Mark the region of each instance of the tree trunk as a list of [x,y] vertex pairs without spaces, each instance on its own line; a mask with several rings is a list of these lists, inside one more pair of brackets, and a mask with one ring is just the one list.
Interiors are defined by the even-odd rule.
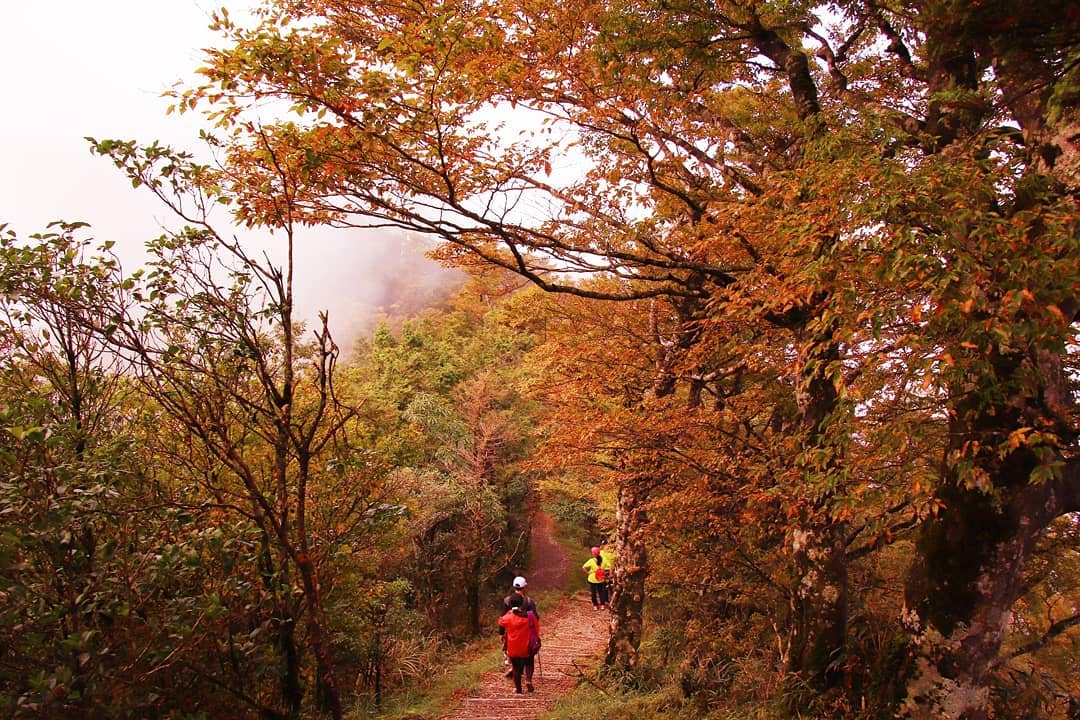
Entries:
[[650,492],[650,484],[631,479],[620,487],[616,512],[616,559],[614,589],[609,605],[611,612],[611,630],[605,662],[610,666],[631,670],[636,666],[638,649],[642,638],[645,585],[648,573],[648,561],[644,530],[647,520],[646,507]]
[[298,565],[304,588],[305,599],[308,605],[307,620],[308,644],[316,660],[317,693],[320,707],[336,720],[342,720],[342,708],[334,670],[334,664],[324,630],[324,621],[325,613],[322,603],[317,571],[309,555],[302,553],[298,559]]
[[830,505],[834,491],[832,477],[843,463],[843,450],[830,435],[828,426],[839,406],[839,393],[831,375],[839,365],[840,349],[833,339],[835,327],[828,323],[802,344],[798,365],[800,369],[796,390],[805,451],[799,461],[801,514],[797,525],[789,532],[787,540],[795,577],[791,594],[785,670],[796,684],[822,691],[840,686],[842,678],[840,659],[844,650],[847,632],[848,596],[848,567],[846,553],[846,525],[832,517]]
[[[1053,451],[1055,460],[1063,461],[1064,470],[1056,477],[1036,483],[1031,473],[1048,462],[1047,447],[1018,447],[1003,455],[1013,432],[1034,422],[1026,414],[1038,406],[1037,400],[1060,396],[1052,378],[1065,381],[1060,373],[1046,373],[1041,377],[1052,380],[1035,395],[1009,398],[997,405],[978,404],[985,393],[966,391],[954,405],[949,458],[960,458],[977,469],[978,475],[961,475],[957,461],[947,466],[937,495],[943,509],[924,524],[906,589],[904,622],[914,637],[914,664],[906,685],[903,714],[914,719],[983,720],[990,715],[990,685],[1013,605],[1023,591],[1024,571],[1041,533],[1057,516],[1080,509],[1080,487],[1075,466],[1064,462],[1059,450]],[[999,379],[1020,369],[1022,359],[996,358]]]
[[472,567],[467,581],[466,594],[466,600],[469,631],[474,638],[479,635],[481,630],[480,621],[480,594],[482,558],[476,556],[473,560]]
[[[299,718],[302,705],[303,689],[301,682],[300,655],[296,640],[296,628],[295,613],[291,600],[279,598],[278,609],[278,617],[276,621],[276,641],[283,665],[280,688],[285,708],[285,717],[294,720]],[[283,587],[282,592],[288,592]]]
[[376,631],[373,637],[374,678],[373,682],[374,688],[375,708],[377,712],[381,712],[383,696],[382,689],[382,669],[384,660],[382,649],[382,640],[380,632]]
[[[618,493],[615,536],[616,558],[612,596],[608,599],[611,618],[609,642],[605,660],[607,665],[631,670],[636,667],[638,649],[643,635],[643,613],[646,581],[648,574],[648,557],[645,530],[647,523],[647,504],[656,480],[651,475],[630,472],[620,486]],[[675,391],[677,375],[673,370],[682,352],[693,346],[700,336],[700,327],[694,320],[700,311],[700,302],[692,298],[674,302],[672,307],[678,318],[678,332],[661,333],[659,303],[655,300],[650,303],[650,333],[656,349],[653,383],[648,393],[657,398],[670,396]]]
[[289,596],[289,584],[283,580],[273,559],[274,553],[265,518],[260,515],[258,506],[253,503],[255,514],[261,530],[258,566],[264,589],[272,599],[274,611],[273,625],[275,650],[281,662],[279,690],[285,718],[298,718],[302,704],[303,690],[301,682],[300,655],[296,642],[295,606]]
[[841,664],[836,662],[842,654],[846,640],[848,596],[848,575],[843,526],[837,522],[804,523],[803,529],[795,528],[790,532],[789,543],[798,582],[791,595],[790,610],[791,614],[785,670],[813,688],[820,690],[838,687],[842,677]]
[[918,559],[910,574],[906,596],[904,622],[915,635],[916,667],[907,682],[905,710],[911,718],[981,720],[988,717],[990,680],[1009,623],[1011,608],[1022,592],[1024,570],[1038,538],[1048,523],[1071,505],[1077,505],[1075,481],[1071,490],[1066,480],[1029,485],[1026,478],[1035,465],[1030,457],[1010,463],[1010,488],[996,497],[951,483],[938,495],[946,508],[926,525],[920,537]]

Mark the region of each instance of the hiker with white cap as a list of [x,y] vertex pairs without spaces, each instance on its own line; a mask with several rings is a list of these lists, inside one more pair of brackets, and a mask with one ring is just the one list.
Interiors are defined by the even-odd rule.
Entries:
[[[513,592],[502,600],[500,617],[504,616],[512,608],[512,603],[515,598],[520,598],[520,607],[522,613],[532,612],[538,620],[540,616],[535,601],[526,594],[527,582],[526,578],[522,576],[515,576],[512,582]],[[504,628],[500,626],[499,632],[502,637],[503,650],[506,657],[506,665],[510,664],[509,656],[506,656],[506,637]],[[506,676],[511,678],[512,670],[507,670]]]
[[516,596],[522,597],[522,607],[525,612],[531,611],[539,617],[535,602],[533,599],[526,594],[527,582],[526,578],[522,576],[516,576],[512,582],[513,592],[503,599],[501,615],[503,615],[510,610],[512,599]]

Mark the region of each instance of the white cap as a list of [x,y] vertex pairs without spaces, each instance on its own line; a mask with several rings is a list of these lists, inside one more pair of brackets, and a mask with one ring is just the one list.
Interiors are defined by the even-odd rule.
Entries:
[[527,582],[525,578],[521,576],[518,576],[513,579],[513,587],[516,589],[522,589],[527,586]]

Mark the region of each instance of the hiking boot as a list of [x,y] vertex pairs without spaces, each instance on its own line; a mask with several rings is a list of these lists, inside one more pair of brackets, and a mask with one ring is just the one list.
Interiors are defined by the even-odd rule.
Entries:
[[531,693],[536,691],[535,690],[534,685],[531,683],[527,683],[526,687],[527,691]]

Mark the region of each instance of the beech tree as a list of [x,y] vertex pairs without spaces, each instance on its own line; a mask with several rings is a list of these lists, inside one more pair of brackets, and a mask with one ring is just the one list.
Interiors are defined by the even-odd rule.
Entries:
[[[886,6],[865,0],[828,4],[577,2],[554,7],[527,2],[368,5],[330,0],[299,3],[267,2],[260,25],[249,30],[218,18],[230,46],[208,53],[207,84],[178,96],[181,110],[203,106],[227,135],[226,175],[238,220],[254,225],[278,223],[264,191],[278,170],[253,159],[265,147],[288,169],[297,218],[349,226],[405,228],[439,237],[447,263],[480,259],[519,274],[543,289],[599,300],[663,299],[677,328],[659,346],[651,397],[700,393],[712,337],[738,318],[759,333],[782,333],[773,346],[784,360],[793,413],[782,427],[792,453],[783,477],[791,590],[784,653],[787,673],[819,690],[839,686],[847,628],[849,542],[865,527],[853,510],[866,478],[851,447],[858,400],[852,378],[866,347],[905,346],[917,370],[948,423],[936,485],[910,482],[910,523],[923,522],[904,618],[914,644],[904,710],[913,716],[981,718],[989,712],[988,685],[1031,550],[1053,518],[1077,510],[1075,391],[1065,370],[1077,317],[1077,47],[1080,18],[1061,0],[1015,7],[1010,3],[911,2]],[[254,128],[246,116],[263,99],[286,100],[300,120]],[[909,328],[885,339],[881,328],[904,318]],[[632,453],[621,471],[637,484]]]
[[[253,529],[256,547],[244,560],[261,582],[271,621],[263,636],[278,660],[276,696],[259,687],[249,694],[236,689],[236,696],[252,710],[273,717],[297,717],[304,706],[307,663],[313,661],[317,705],[336,718],[342,715],[338,672],[326,611],[323,576],[339,549],[396,518],[382,470],[367,457],[356,409],[333,381],[338,354],[325,314],[307,343],[294,317],[290,178],[284,166],[268,199],[284,237],[284,265],[254,256],[240,241],[217,234],[208,213],[219,196],[201,182],[205,168],[159,145],[140,147],[131,142],[103,141],[93,144],[96,152],[112,159],[137,185],[148,188],[188,226],[149,243],[150,269],[124,279],[114,267],[111,286],[85,302],[101,312],[81,319],[127,361],[142,391],[156,403],[174,431],[187,437],[198,452],[174,452],[174,471],[194,492],[179,501],[195,512],[229,517]],[[260,158],[273,166],[272,151]]]

